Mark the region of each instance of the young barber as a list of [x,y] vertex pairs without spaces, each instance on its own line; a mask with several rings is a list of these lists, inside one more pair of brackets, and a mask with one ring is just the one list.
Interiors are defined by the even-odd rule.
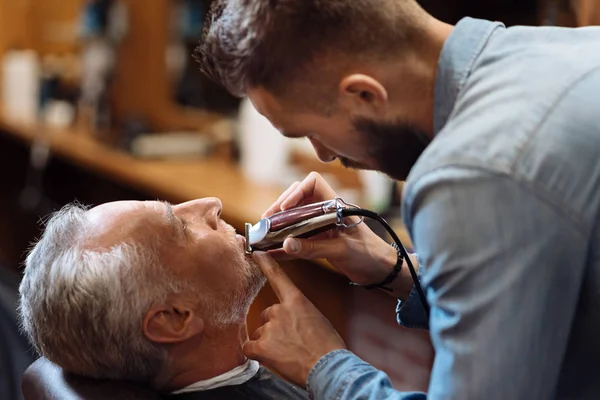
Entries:
[[[406,182],[402,214],[418,254],[419,274],[431,311],[428,319],[415,292],[405,262],[397,272],[397,251],[363,226],[318,240],[287,240],[284,249],[289,256],[308,259],[325,258],[353,281],[366,286],[386,283],[399,300],[399,323],[429,329],[436,353],[428,394],[395,392],[386,376],[348,351],[329,323],[266,254],[256,256],[282,302],[264,311],[265,324],[256,331],[244,349],[247,355],[271,366],[294,383],[305,385],[316,399],[600,399],[600,382],[597,378],[600,355],[600,95],[600,28],[505,27],[502,23],[466,18],[453,27],[431,17],[413,0],[285,0],[217,0],[197,55],[204,71],[236,95],[245,96],[287,137],[309,139],[322,162],[341,160],[347,167],[375,169]],[[313,174],[291,187],[266,213],[331,198],[336,194],[319,175]]]

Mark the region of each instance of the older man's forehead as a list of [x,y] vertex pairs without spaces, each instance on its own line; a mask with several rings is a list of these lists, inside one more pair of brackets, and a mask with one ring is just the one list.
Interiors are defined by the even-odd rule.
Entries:
[[107,215],[111,214],[124,213],[132,211],[139,207],[143,203],[138,201],[117,201],[113,202],[105,203],[94,207],[87,211],[87,215],[89,219],[101,218]]
[[109,247],[122,242],[133,240],[141,240],[150,233],[148,228],[154,225],[159,226],[160,217],[158,213],[164,206],[159,202],[119,201],[105,204],[92,208],[85,214],[88,221],[87,238],[87,246],[94,246]]

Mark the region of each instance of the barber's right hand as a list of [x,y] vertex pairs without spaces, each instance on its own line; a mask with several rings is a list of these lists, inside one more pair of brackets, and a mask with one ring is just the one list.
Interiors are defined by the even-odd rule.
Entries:
[[[270,252],[274,259],[325,259],[335,268],[356,283],[364,285],[380,282],[385,279],[392,270],[397,260],[396,250],[374,233],[366,224],[362,223],[355,227],[334,229],[308,239],[296,239],[288,238],[284,243],[283,249]],[[297,182],[290,186],[264,214],[263,218],[288,209],[313,203],[334,199],[337,195],[331,187],[319,173],[312,172],[301,182]],[[359,217],[351,217],[353,222],[357,221]]]

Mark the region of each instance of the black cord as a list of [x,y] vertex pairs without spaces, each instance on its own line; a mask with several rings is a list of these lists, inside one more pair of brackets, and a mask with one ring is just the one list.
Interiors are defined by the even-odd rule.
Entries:
[[358,208],[341,208],[338,212],[338,217],[341,221],[342,217],[357,216],[367,217],[376,220],[381,223],[397,245],[403,257],[406,261],[413,281],[421,302],[425,310],[427,317],[429,317],[430,308],[420,283],[415,269],[409,256],[403,244],[395,232],[381,216],[374,212],[369,210]]

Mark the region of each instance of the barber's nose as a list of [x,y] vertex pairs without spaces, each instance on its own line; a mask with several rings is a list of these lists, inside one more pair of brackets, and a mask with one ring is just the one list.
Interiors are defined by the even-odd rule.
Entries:
[[222,203],[220,199],[212,197],[185,202],[174,207],[176,211],[186,215],[188,220],[196,221],[202,219],[214,229],[217,229],[219,225],[220,217],[222,210]]
[[317,156],[321,161],[326,163],[334,161],[336,159],[337,155],[333,152],[328,149],[322,144],[317,140],[313,138],[308,138],[311,143],[315,151]]

